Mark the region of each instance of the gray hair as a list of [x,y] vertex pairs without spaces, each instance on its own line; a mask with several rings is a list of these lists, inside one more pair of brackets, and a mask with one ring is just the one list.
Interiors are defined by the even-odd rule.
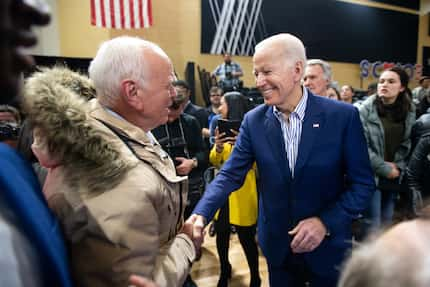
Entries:
[[[420,220],[403,223],[396,226],[398,235],[383,235],[375,240],[370,240],[364,243],[353,251],[351,256],[344,266],[339,282],[338,287],[383,287],[387,286],[398,287],[425,287],[430,285],[430,251],[428,228],[422,228],[422,223],[427,224]],[[418,231],[409,233],[405,228],[409,228],[417,223]],[[399,230],[402,236],[398,236]]]
[[102,43],[95,57],[91,62],[89,69],[89,78],[93,81],[99,100],[105,105],[112,106],[120,94],[121,86],[121,82],[125,79],[130,79],[138,83],[141,87],[145,87],[145,73],[149,73],[150,69],[145,66],[145,51],[150,50],[164,57],[168,58],[165,52],[156,44],[137,37],[121,36]]
[[303,68],[306,63],[306,53],[305,48],[302,41],[294,35],[286,33],[282,33],[270,37],[265,39],[256,45],[255,48],[256,51],[265,45],[270,42],[281,42],[283,47],[282,55],[284,60],[291,65],[299,61],[303,62]]
[[332,77],[332,70],[330,64],[320,59],[311,59],[307,61],[307,66],[311,66],[318,65],[322,68],[325,80],[331,81]]

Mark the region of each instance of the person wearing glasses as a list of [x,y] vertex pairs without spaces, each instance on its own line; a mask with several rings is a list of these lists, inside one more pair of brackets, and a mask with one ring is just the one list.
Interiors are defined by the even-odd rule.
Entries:
[[155,137],[166,152],[167,152],[174,162],[177,175],[185,176],[189,176],[189,187],[187,203],[185,211],[185,218],[188,217],[200,198],[203,190],[203,173],[208,164],[208,153],[206,152],[199,123],[195,117],[188,114],[184,113],[184,109],[187,103],[187,97],[177,90],[177,94],[169,108],[168,119],[167,123],[155,128],[152,132]]
[[[172,104],[169,108],[168,119],[167,123],[156,128],[151,131],[162,147],[169,155],[172,159],[175,165],[177,175],[182,176],[188,176],[188,192],[187,201],[185,207],[184,217],[188,218],[201,197],[204,189],[203,174],[208,165],[208,153],[205,147],[199,122],[195,117],[184,112],[185,107],[188,103],[188,98],[179,87],[175,87],[176,95],[173,99]],[[196,286],[190,276],[188,276],[184,286]]]

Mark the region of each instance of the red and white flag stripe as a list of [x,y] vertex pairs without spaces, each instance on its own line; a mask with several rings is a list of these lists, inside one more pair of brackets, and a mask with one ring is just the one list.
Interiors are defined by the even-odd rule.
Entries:
[[152,25],[152,9],[151,0],[91,0],[91,24],[98,27],[118,29],[132,29],[147,28]]

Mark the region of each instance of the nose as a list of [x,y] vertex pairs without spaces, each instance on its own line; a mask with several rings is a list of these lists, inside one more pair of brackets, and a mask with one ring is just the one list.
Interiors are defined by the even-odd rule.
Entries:
[[256,87],[258,88],[264,86],[264,85],[266,81],[265,82],[265,77],[262,73],[258,73],[260,74],[257,74],[255,78],[256,78]]

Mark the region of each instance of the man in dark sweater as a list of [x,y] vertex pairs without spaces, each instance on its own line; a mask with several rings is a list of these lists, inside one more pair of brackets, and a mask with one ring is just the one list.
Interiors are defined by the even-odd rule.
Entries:
[[176,171],[178,175],[188,175],[189,181],[188,201],[185,211],[185,218],[188,217],[200,198],[203,190],[203,173],[207,167],[208,163],[208,155],[203,141],[200,124],[194,116],[184,113],[184,109],[189,99],[183,94],[178,93],[169,109],[169,114],[167,123],[158,127],[151,132],[156,137],[160,144],[173,160],[176,167]]
[[[176,167],[176,173],[179,175],[188,175],[189,180],[187,201],[184,214],[184,218],[188,218],[200,199],[204,189],[203,174],[208,165],[208,152],[203,141],[202,130],[198,120],[195,117],[184,112],[186,106],[194,105],[189,102],[189,94],[184,93],[181,89],[176,89],[177,93],[169,109],[168,122],[151,131],[163,148],[173,160]],[[183,286],[186,287],[195,287],[197,286],[190,276],[188,276]]]
[[181,80],[176,80],[173,84],[178,95],[179,96],[185,98],[183,99],[184,103],[183,112],[190,115],[194,116],[198,121],[201,129],[207,129],[208,127],[208,120],[209,114],[204,108],[194,104],[190,102],[190,90],[189,86],[185,81]]

